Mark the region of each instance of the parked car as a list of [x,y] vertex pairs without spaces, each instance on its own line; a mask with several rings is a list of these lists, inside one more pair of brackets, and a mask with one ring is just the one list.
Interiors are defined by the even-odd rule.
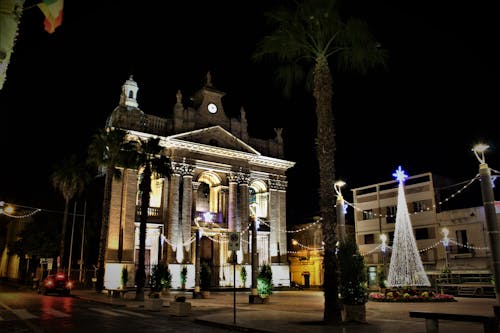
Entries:
[[70,295],[72,286],[72,281],[67,277],[65,273],[61,272],[52,275],[48,275],[42,282],[39,286],[38,291],[39,294],[57,293],[57,294],[66,296]]

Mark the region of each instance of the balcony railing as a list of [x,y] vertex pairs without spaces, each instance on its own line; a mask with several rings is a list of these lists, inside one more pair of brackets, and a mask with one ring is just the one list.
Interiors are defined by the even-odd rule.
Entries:
[[[157,223],[161,222],[161,211],[159,207],[148,207],[148,222],[153,223]],[[136,221],[140,220],[141,211],[141,207],[140,206],[136,206]]]

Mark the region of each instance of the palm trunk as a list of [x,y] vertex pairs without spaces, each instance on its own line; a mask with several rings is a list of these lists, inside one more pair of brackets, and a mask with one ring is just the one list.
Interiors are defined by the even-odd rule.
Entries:
[[333,87],[333,82],[330,70],[326,58],[319,58],[315,66],[314,85],[314,95],[316,102],[317,130],[316,152],[319,167],[320,185],[320,209],[323,220],[324,262],[324,296],[325,300],[324,309],[324,321],[333,324],[342,323],[341,306],[338,294],[339,281],[338,278],[338,261],[335,252],[336,237],[335,230],[336,221],[334,205],[336,201],[336,197],[334,188],[335,176],[335,168],[334,164],[335,158],[335,133],[334,118],[332,109]]
[[61,235],[60,248],[60,255],[59,253],[61,267],[57,267],[58,270],[64,270],[64,265],[65,247],[66,229],[68,217],[69,202],[69,198],[65,198],[65,205],[63,218]]
[[102,291],[104,289],[105,261],[105,256],[107,245],[108,232],[111,197],[112,183],[114,167],[110,167],[106,172],[105,181],[105,185],[103,202],[102,219],[100,235],[99,247],[99,251],[97,273],[97,279],[95,287],[98,292]]
[[146,276],[145,271],[145,248],[147,223],[149,203],[150,199],[151,183],[151,168],[149,164],[145,168],[142,177],[140,186],[141,194],[141,206],[140,223],[139,246],[139,257],[138,268],[136,274],[136,300],[140,301],[144,300],[144,289]]

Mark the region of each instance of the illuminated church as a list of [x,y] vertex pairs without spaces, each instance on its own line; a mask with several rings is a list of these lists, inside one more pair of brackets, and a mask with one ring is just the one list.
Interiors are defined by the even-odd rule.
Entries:
[[[295,163],[284,159],[282,129],[275,128],[275,138],[265,139],[249,137],[245,110],[241,108],[239,118],[230,118],[225,114],[222,98],[225,94],[214,87],[208,72],[205,85],[190,98],[190,106],[183,105],[182,93],[178,90],[172,112],[165,118],[147,114],[138,107],[138,85],[131,77],[123,83],[119,104],[109,116],[106,127],[126,129],[130,136],[143,139],[158,137],[164,154],[170,158],[173,172],[170,178],[152,179],[152,190],[148,217],[146,241],[146,272],[148,277],[153,266],[161,262],[167,263],[172,275],[172,288],[181,287],[180,271],[186,266],[188,272],[186,288],[194,288],[195,282],[196,245],[198,241],[200,260],[209,264],[212,272],[212,287],[233,286],[233,265],[230,259],[232,253],[229,249],[228,234],[238,232],[240,237],[236,269],[236,287],[243,287],[239,272],[244,267],[250,277],[252,254],[251,230],[252,221],[256,221],[258,264],[259,268],[264,264],[271,264],[274,286],[290,286],[290,273],[287,258],[286,198],[287,182],[286,173]],[[129,272],[135,272],[138,263],[140,195],[138,189],[140,170],[126,170],[122,179],[113,181],[107,248],[105,256],[106,267],[105,288],[118,288],[122,269],[126,267]],[[133,286],[133,274],[129,274],[129,286]],[[252,279],[248,278],[245,287],[250,287]]]

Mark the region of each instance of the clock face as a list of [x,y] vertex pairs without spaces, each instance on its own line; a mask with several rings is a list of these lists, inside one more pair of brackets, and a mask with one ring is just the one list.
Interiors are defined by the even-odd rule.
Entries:
[[213,103],[209,103],[207,107],[208,107],[208,110],[211,114],[212,112],[212,114],[217,112],[217,106]]

